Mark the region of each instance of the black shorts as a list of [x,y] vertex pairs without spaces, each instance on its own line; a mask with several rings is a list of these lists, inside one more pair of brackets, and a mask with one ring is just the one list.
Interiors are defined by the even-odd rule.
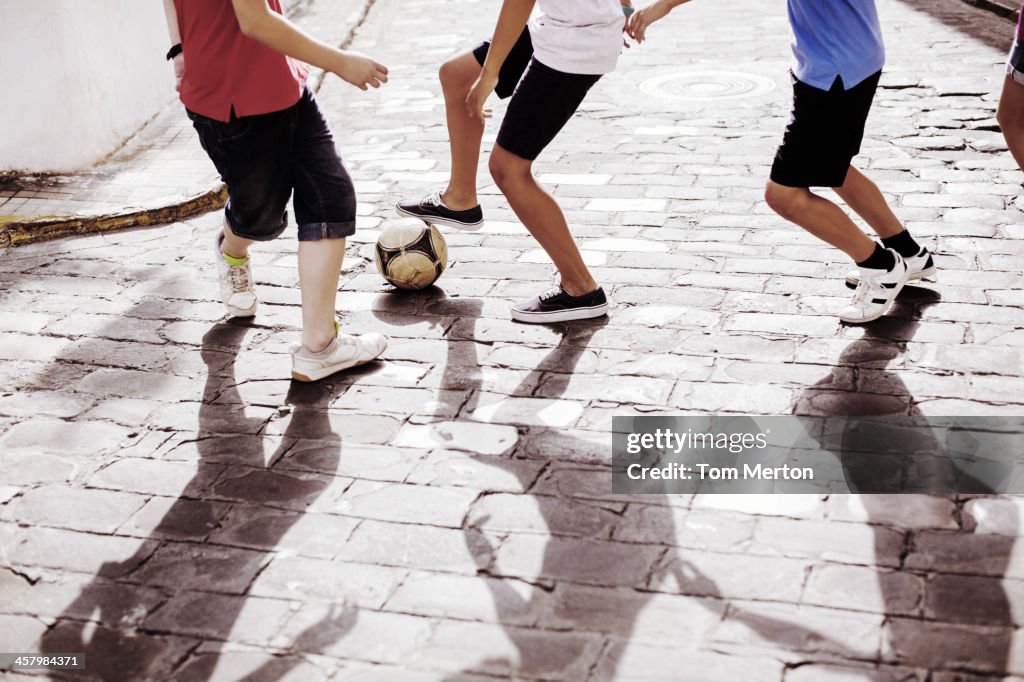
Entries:
[[852,159],[859,153],[866,122],[882,72],[877,72],[849,90],[844,90],[841,81],[837,79],[831,90],[825,91],[806,84],[793,77],[793,109],[790,123],[786,129],[783,141],[776,154],[770,176],[772,181],[783,186],[803,188],[816,187],[839,187],[844,184]]
[[347,237],[355,232],[356,216],[356,197],[352,181],[336,149],[330,128],[322,114],[311,91],[307,89],[295,105],[282,111],[253,116],[233,117],[225,123],[188,111],[204,149],[214,164],[228,188],[229,199],[225,214],[231,230],[240,237],[257,241],[269,241],[280,235],[287,225],[287,204],[294,190],[294,207],[300,241]]
[[[535,60],[529,29],[524,29],[499,72],[499,78],[495,92],[501,98],[512,97],[497,137],[497,144],[510,153],[531,161],[535,160],[573,116],[592,86],[600,79],[599,75],[570,74],[553,69]],[[491,44],[486,41],[472,51],[482,67]]]

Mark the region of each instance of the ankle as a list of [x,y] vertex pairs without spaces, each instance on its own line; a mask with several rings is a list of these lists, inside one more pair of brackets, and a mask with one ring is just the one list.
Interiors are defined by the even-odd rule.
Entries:
[[560,286],[570,295],[576,297],[594,292],[598,287],[596,281],[589,277],[585,280],[575,281],[567,281],[563,279]]
[[321,353],[329,347],[336,337],[334,334],[329,335],[322,333],[309,333],[303,332],[301,340],[302,346],[308,351],[312,353]]
[[458,192],[449,187],[442,194],[441,199],[447,207],[454,210],[462,210],[474,208],[479,204],[475,189],[471,192]]

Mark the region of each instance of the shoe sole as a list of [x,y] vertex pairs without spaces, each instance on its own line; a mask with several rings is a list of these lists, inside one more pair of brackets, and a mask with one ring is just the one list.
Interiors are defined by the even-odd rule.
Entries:
[[[908,278],[908,282],[928,279],[935,280],[938,270],[936,266],[933,266],[913,275]],[[859,285],[859,278],[852,276],[846,276],[845,283],[847,288],[854,289]]]
[[379,359],[386,349],[386,347],[374,357],[364,361],[355,361],[318,370],[314,372],[304,373],[293,370],[291,375],[294,380],[304,383],[309,383],[321,380],[327,377],[349,369],[371,363]]
[[251,318],[256,316],[257,312],[257,306],[247,310],[238,309],[225,304],[230,316],[237,318]]
[[483,220],[472,223],[461,222],[451,219],[434,216],[427,216],[419,215],[401,208],[396,204],[395,209],[397,214],[402,217],[414,218],[419,219],[429,225],[442,225],[466,231],[478,231],[484,224]]
[[601,317],[607,314],[608,303],[598,306],[560,311],[552,313],[529,313],[512,309],[511,316],[514,321],[536,324],[581,320]]

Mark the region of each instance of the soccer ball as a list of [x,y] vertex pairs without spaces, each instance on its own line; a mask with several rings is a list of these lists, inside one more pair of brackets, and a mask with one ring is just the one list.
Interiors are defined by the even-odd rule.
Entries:
[[403,219],[388,223],[381,232],[375,246],[375,260],[378,271],[390,283],[396,287],[408,290],[420,290],[432,285],[442,274],[447,264],[447,244],[438,229],[417,219]]

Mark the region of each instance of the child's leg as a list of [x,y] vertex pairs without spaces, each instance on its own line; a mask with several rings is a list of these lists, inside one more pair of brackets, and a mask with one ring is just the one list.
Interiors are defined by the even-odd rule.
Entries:
[[843,251],[856,262],[863,262],[875,251],[875,242],[862,232],[838,205],[813,193],[806,188],[788,187],[769,180],[764,197],[769,206],[782,217],[798,225],[817,237]]
[[472,51],[466,51],[445,62],[440,69],[439,75],[444,95],[451,156],[451,173],[449,183],[441,197],[448,207],[458,210],[478,206],[476,182],[481,143],[485,124],[477,118],[468,116],[466,112],[465,99],[482,68]]
[[532,171],[533,162],[518,156],[506,150],[499,145],[495,145],[489,163],[491,175],[519,219],[552,259],[560,274],[562,287],[571,295],[578,296],[595,290],[598,286],[586,266],[571,234],[563,213],[553,197],[541,187],[534,177]]
[[223,239],[221,242],[221,252],[236,259],[244,259],[248,257],[248,251],[249,247],[255,241],[238,236],[231,230],[229,221],[225,218],[222,230],[223,232]]
[[346,240],[341,237],[312,241],[300,241],[298,254],[303,324],[301,342],[304,347],[314,352],[322,351],[336,338],[336,301],[342,263],[345,254]]
[[851,164],[843,186],[833,188],[854,211],[865,220],[880,238],[884,239],[892,237],[904,231],[903,225],[891,209],[878,187],[867,177]]
[[336,149],[331,131],[311,93],[308,89],[297,106],[295,116],[292,171],[295,214],[298,225],[299,263],[303,326],[301,345],[293,351],[293,377],[301,381],[313,381],[350,367],[373,361],[386,347],[386,341],[380,334],[349,335],[339,333],[336,320],[336,299],[347,237],[354,233],[356,225],[356,197],[352,181]]
[[1007,75],[1004,80],[1004,84],[997,112],[998,121],[1008,146],[1018,165],[1024,170],[1024,86],[1014,80],[1011,76]]

